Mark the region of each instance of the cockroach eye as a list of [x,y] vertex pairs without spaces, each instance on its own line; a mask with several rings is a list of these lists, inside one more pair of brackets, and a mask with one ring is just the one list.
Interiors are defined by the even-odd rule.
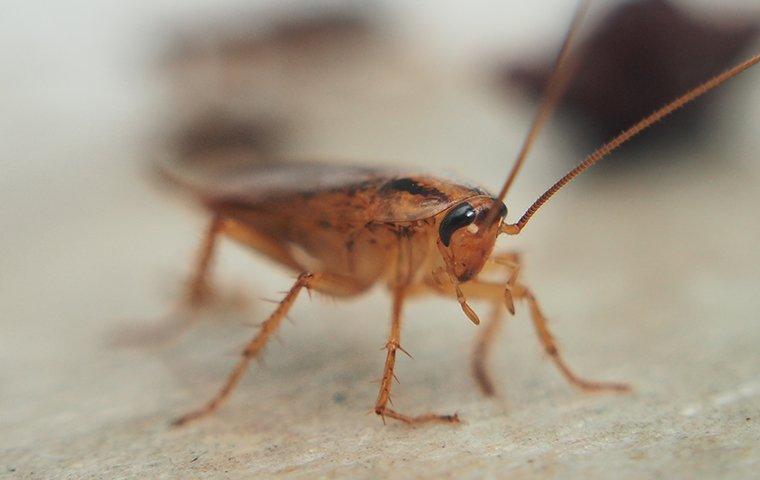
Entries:
[[448,247],[450,244],[451,238],[454,232],[473,223],[476,217],[476,211],[470,204],[465,202],[453,208],[444,218],[440,225],[439,232],[439,236],[443,244]]

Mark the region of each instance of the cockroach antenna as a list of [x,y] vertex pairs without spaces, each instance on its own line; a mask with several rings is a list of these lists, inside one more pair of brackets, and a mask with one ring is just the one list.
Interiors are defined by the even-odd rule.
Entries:
[[[540,207],[553,195],[577,176],[607,156],[623,144],[665,117],[759,62],[760,54],[758,54],[699,85],[640,121],[600,147],[553,185],[536,200],[516,223],[512,224],[505,222],[501,225],[501,232],[512,235],[518,234]],[[570,54],[572,45],[590,5],[590,0],[582,0],[577,8],[558,55],[543,98],[534,117],[517,157],[497,197],[498,202],[503,202],[507,194],[523,165],[539,133],[551,114],[555,109],[567,87],[577,64],[577,59]],[[492,209],[488,223],[495,221],[498,215],[498,209]]]
[[548,189],[533,203],[516,223],[512,224],[504,223],[501,228],[501,232],[513,235],[518,234],[538,210],[557,192],[576,177],[607,156],[628,141],[665,117],[760,62],[760,54],[756,54],[743,62],[717,75],[687,92],[681,96],[652,113],[597,149]]
[[584,0],[578,6],[575,14],[556,59],[553,73],[548,83],[544,97],[534,117],[528,133],[524,140],[515,162],[498,196],[498,201],[503,201],[517,176],[539,132],[555,108],[567,87],[576,63],[575,59],[571,59],[569,54],[573,43],[590,4],[590,0]]
[[[570,52],[575,39],[580,29],[583,20],[589,8],[590,0],[581,0],[576,10],[573,18],[565,36],[562,46],[555,61],[553,71],[549,79],[542,100],[529,128],[517,157],[497,197],[499,202],[503,202],[508,192],[522,167],[529,152],[542,128],[556,107],[568,85],[577,62],[576,58],[571,57]],[[498,209],[494,209],[490,214],[488,223],[495,221],[498,215]]]

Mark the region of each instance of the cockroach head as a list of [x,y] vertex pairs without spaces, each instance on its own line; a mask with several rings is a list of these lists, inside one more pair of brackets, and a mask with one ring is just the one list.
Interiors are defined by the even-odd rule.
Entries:
[[438,228],[438,244],[449,269],[460,282],[465,282],[479,273],[492,250],[496,239],[500,231],[500,226],[507,213],[506,207],[502,202],[488,196],[478,196],[466,200],[453,206],[446,211],[442,213]]

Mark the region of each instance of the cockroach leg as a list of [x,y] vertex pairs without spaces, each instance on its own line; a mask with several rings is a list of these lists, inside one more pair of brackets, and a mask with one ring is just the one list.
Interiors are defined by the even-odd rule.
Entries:
[[176,419],[173,424],[179,426],[209,414],[216,410],[227,398],[238,383],[247,369],[251,360],[262,350],[271,336],[277,329],[295,301],[302,288],[308,285],[312,276],[308,274],[301,274],[290,290],[267,320],[262,323],[259,332],[248,344],[242,353],[241,358],[235,366],[222,387],[214,397],[202,407]]
[[[493,305],[490,317],[482,329],[478,333],[472,355],[471,368],[472,373],[480,390],[487,396],[495,396],[496,390],[489,371],[487,361],[493,345],[504,322],[503,313],[504,305],[513,316],[515,312],[511,291],[519,272],[519,254],[512,252],[493,254],[483,271],[507,269],[509,271],[507,283],[507,287],[504,291],[503,301],[497,296],[493,301]],[[481,292],[485,289],[482,285]]]
[[243,351],[240,359],[217,394],[202,407],[180,417],[172,423],[177,427],[214,412],[227,398],[240,381],[247,369],[251,360],[257,356],[265,346],[272,335],[276,332],[303,288],[334,291],[343,291],[348,294],[353,293],[359,288],[348,280],[338,276],[322,273],[301,273],[293,285],[274,311],[261,325],[259,332],[247,345]]
[[[506,266],[511,270],[506,287],[496,282],[487,281],[476,278],[458,285],[462,294],[473,299],[491,300],[494,304],[503,302],[508,308],[510,304],[504,293],[506,288],[510,298],[516,301],[524,300],[528,303],[536,331],[542,344],[552,360],[569,382],[573,385],[587,391],[609,390],[623,392],[631,390],[628,385],[620,383],[588,381],[577,376],[567,365],[560,355],[556,343],[548,329],[546,321],[535,298],[526,286],[516,281],[520,270],[518,255],[510,254],[495,255],[493,264]],[[477,384],[486,395],[493,395],[495,390],[487,370],[487,357],[502,320],[491,319],[479,335],[473,352],[472,369]],[[424,286],[413,290],[415,295],[433,292],[448,296],[458,296],[453,285],[443,285],[429,279]]]
[[513,252],[495,253],[490,259],[483,271],[492,270],[494,267],[505,268],[510,272],[503,292],[504,302],[510,314],[515,315],[514,299],[512,294],[512,290],[515,284],[520,271],[520,257],[518,253]]
[[[524,300],[528,303],[535,328],[541,342],[551,359],[568,381],[573,385],[587,391],[595,391],[608,390],[620,392],[625,392],[631,390],[627,384],[610,382],[600,382],[585,380],[576,375],[567,365],[560,355],[557,345],[548,329],[546,321],[533,294],[522,284],[516,283],[510,288],[512,297],[516,300]],[[462,285],[467,295],[473,298],[498,299],[503,292],[503,288],[494,283],[474,280]],[[480,379],[476,377],[477,382],[482,386]],[[509,280],[514,280],[514,274]],[[487,361],[484,356],[483,362]],[[488,391],[484,389],[487,395]]]
[[393,304],[391,328],[386,348],[387,352],[383,375],[374,410],[384,421],[386,417],[395,419],[408,424],[415,424],[431,422],[454,423],[460,422],[457,414],[449,415],[427,414],[416,416],[408,416],[397,412],[387,407],[390,400],[391,389],[395,376],[393,372],[396,358],[397,351],[402,350],[400,344],[401,315],[402,305],[407,293],[405,286],[395,286],[393,292]]
[[[453,260],[449,252],[446,251],[439,241],[438,246],[439,251],[444,259],[446,265],[444,269],[457,300],[462,310],[471,322],[472,321],[475,325],[480,325],[480,320],[478,315],[470,306],[458,280],[452,268]],[[439,281],[439,272],[435,272],[432,274],[436,277],[436,281]]]
[[532,292],[523,285],[517,284],[513,293],[518,298],[525,299],[528,303],[531,312],[531,316],[538,336],[546,352],[563,375],[572,385],[586,391],[596,391],[607,390],[619,392],[626,392],[630,391],[630,386],[624,383],[591,381],[583,379],[577,375],[570,369],[561,356],[555,341],[551,333],[548,329],[547,323]]
[[200,248],[194,271],[190,280],[186,297],[184,303],[191,308],[199,307],[207,303],[211,297],[211,289],[208,278],[218,238],[223,229],[223,223],[222,218],[218,215],[214,215],[207,230]]
[[479,330],[472,357],[471,370],[478,386],[485,396],[495,396],[496,391],[487,366],[487,360],[494,342],[504,322],[503,315],[503,304],[498,300],[494,302],[492,311],[490,316],[483,327]]
[[[560,355],[556,343],[548,329],[546,321],[533,294],[523,285],[516,282],[510,289],[512,297],[516,300],[524,300],[528,303],[535,328],[541,342],[551,359],[570,383],[577,387],[588,391],[609,390],[621,392],[629,391],[630,387],[626,384],[609,382],[601,382],[589,381],[581,378],[572,372]],[[462,285],[466,295],[472,298],[490,299],[496,301],[502,299],[503,287],[495,283],[475,280]],[[476,379],[482,387],[480,379],[476,375]],[[488,394],[487,386],[483,391]],[[484,364],[486,359],[484,354],[483,360]]]

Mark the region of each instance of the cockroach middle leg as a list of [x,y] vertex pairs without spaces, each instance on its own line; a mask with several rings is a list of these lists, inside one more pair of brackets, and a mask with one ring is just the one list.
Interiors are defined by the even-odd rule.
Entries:
[[474,378],[478,386],[485,396],[494,396],[496,393],[495,387],[488,370],[487,361],[492,347],[504,322],[504,307],[501,301],[495,301],[492,308],[490,316],[483,326],[479,331],[472,354],[471,370]]
[[386,347],[387,353],[383,375],[374,410],[385,422],[385,417],[393,418],[408,424],[414,424],[432,422],[455,423],[460,422],[457,414],[449,415],[427,414],[415,416],[410,416],[399,413],[387,407],[390,400],[391,389],[395,378],[394,370],[396,355],[399,350],[404,351],[400,345],[401,317],[402,306],[406,295],[406,286],[396,286],[393,290],[393,303],[391,327]]
[[250,361],[258,355],[266,345],[271,337],[277,330],[293,305],[302,289],[308,289],[325,290],[335,292],[343,291],[347,294],[354,293],[359,287],[343,277],[321,273],[302,273],[273,312],[261,325],[259,332],[245,347],[238,362],[217,394],[201,408],[184,415],[174,421],[173,424],[178,426],[207,415],[215,411],[226,400],[237,385],[248,368]]

